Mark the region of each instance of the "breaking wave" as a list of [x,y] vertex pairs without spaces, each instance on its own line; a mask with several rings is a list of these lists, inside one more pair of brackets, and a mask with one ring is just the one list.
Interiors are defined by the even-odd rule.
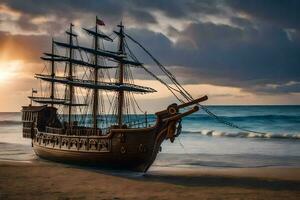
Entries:
[[[266,121],[283,120],[287,121],[298,122],[300,123],[300,116],[298,115],[250,115],[246,116],[218,116],[222,119],[234,122],[238,122],[247,121],[252,120],[250,121],[256,120],[254,121],[261,120]],[[188,120],[213,120],[212,118],[207,115],[203,114],[197,114],[187,117]]]
[[23,123],[21,121],[11,120],[3,120],[1,121],[0,119],[0,126],[3,125],[1,126],[6,125],[20,125]]
[[257,133],[241,132],[233,133],[220,131],[212,130],[203,130],[199,131],[183,131],[183,133],[188,134],[199,134],[207,136],[216,137],[228,137],[247,138],[261,138],[270,139],[274,138],[281,139],[300,139],[300,133],[295,134],[279,133]]

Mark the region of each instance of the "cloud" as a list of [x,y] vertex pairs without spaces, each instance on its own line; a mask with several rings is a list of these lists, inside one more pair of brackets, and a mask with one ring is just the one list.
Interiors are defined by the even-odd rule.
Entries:
[[295,93],[299,93],[300,91],[300,82],[291,81],[286,83],[280,84],[270,84],[256,85],[252,87],[245,89],[245,91],[249,92],[253,92],[265,94],[276,94]]
[[226,3],[234,10],[246,14],[252,18],[259,21],[284,28],[289,28],[300,29],[300,24],[299,22],[300,14],[299,10],[300,6],[300,2],[297,0],[282,1],[280,0],[247,1],[241,0],[227,0]]
[[[152,23],[156,23],[156,20],[151,13],[138,7],[135,2],[131,2],[114,0],[91,0],[87,2],[84,0],[63,0],[65,1],[58,0],[46,1],[32,0],[28,1],[12,0],[5,0],[1,2],[7,7],[16,12],[20,13],[19,19],[15,20],[20,29],[25,31],[32,30],[43,29],[42,33],[44,33],[54,29],[59,33],[61,33],[63,28],[69,23],[78,21],[81,24],[85,24],[88,20],[90,25],[96,14],[108,24],[117,24],[124,18],[127,16],[130,20],[128,20],[129,24],[139,24],[144,26]],[[33,20],[40,17],[51,18],[53,19],[47,22],[47,26],[44,24],[35,24]]]
[[222,12],[222,11],[217,5],[221,3],[221,1],[209,0],[204,0],[200,1],[194,0],[167,0],[169,1],[153,0],[150,1],[146,0],[132,0],[130,2],[129,0],[130,4],[131,5],[135,6],[141,9],[150,10],[154,10],[159,11],[163,13],[167,16],[173,18],[189,18],[200,13],[207,14],[218,14]]
[[1,59],[12,60],[17,60],[22,59],[27,61],[28,62],[38,62],[40,61],[39,57],[40,57],[42,52],[50,48],[49,47],[49,46],[51,39],[49,36],[41,35],[12,35],[9,33],[0,31],[0,55]]
[[162,63],[172,66],[178,66],[182,67],[181,72],[177,70],[180,74],[177,76],[186,76],[183,74],[189,73],[190,78],[185,80],[187,84],[193,82],[197,79],[202,82],[220,85],[224,85],[244,87],[251,87],[255,84],[282,84],[292,80],[299,81],[300,77],[300,69],[299,67],[300,59],[297,55],[300,51],[300,44],[292,42],[288,39],[284,31],[280,29],[268,28],[255,29],[251,28],[243,29],[226,25],[218,25],[211,23],[199,23],[190,24],[184,31],[178,33],[179,37],[177,43],[173,44],[170,39],[162,34],[156,33],[146,30],[132,29],[130,33],[147,47]]
[[[249,1],[227,0],[223,1],[217,0],[210,1],[180,0],[163,1],[159,0],[131,0],[127,1],[109,0],[92,0],[87,2],[83,0],[60,0],[46,1],[32,0],[28,1],[12,0],[4,0],[0,3],[10,10],[4,15],[19,15],[10,19],[19,28],[13,32],[0,32],[0,49],[5,51],[7,55],[14,57],[20,56],[31,62],[37,62],[42,52],[50,48],[50,35],[61,36],[63,31],[67,28],[67,24],[72,21],[85,27],[93,26],[95,15],[99,15],[107,24],[117,24],[122,19],[126,21],[128,33],[134,37],[150,50],[157,58],[187,84],[210,84],[235,87],[240,87],[247,91],[256,92],[263,92],[272,94],[300,92],[299,84],[284,85],[292,81],[300,82],[300,59],[299,54],[300,50],[299,1]],[[153,65],[150,59],[130,42],[132,48],[143,63]],[[279,86],[272,89],[268,88],[271,84]],[[151,67],[151,69],[160,74],[158,69]],[[176,23],[183,24],[179,30]],[[162,25],[166,26],[166,29],[161,29]],[[162,20],[160,16],[168,17]],[[32,50],[28,51],[29,46]]]

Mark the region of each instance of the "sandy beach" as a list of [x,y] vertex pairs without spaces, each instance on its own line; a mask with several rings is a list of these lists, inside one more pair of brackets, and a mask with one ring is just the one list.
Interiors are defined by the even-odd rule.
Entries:
[[99,169],[66,165],[42,161],[24,162],[20,162],[0,161],[0,199],[110,199],[300,199],[300,168],[206,168],[189,169],[181,168],[153,168],[145,174],[125,172],[108,171]]

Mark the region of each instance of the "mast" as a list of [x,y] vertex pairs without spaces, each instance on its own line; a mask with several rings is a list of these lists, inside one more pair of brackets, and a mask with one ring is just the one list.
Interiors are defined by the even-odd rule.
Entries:
[[[78,37],[72,30],[74,25],[70,23],[70,29],[65,32],[69,35],[69,40],[67,43],[55,41],[53,39],[52,49],[52,53],[44,53],[44,56],[40,58],[46,61],[50,61],[52,65],[51,74],[35,74],[35,78],[50,82],[51,84],[51,97],[29,97],[34,101],[41,104],[64,105],[68,107],[68,120],[69,126],[71,126],[72,116],[72,107],[77,106],[87,106],[87,104],[76,104],[75,101],[74,92],[76,87],[92,89],[93,95],[92,102],[93,100],[93,130],[97,131],[98,127],[97,115],[99,115],[99,90],[117,91],[117,103],[116,107],[117,111],[117,117],[116,124],[121,128],[123,124],[124,95],[126,91],[138,93],[148,93],[157,92],[152,88],[128,83],[124,83],[124,66],[133,67],[141,66],[142,63],[127,58],[125,50],[125,39],[124,27],[121,22],[118,26],[120,31],[114,31],[119,37],[118,52],[109,51],[104,49],[99,49],[99,37],[111,42],[114,40],[98,30],[98,19],[96,16],[96,23],[95,30],[91,30],[83,28],[88,34],[95,38],[93,48],[84,47],[77,44],[73,44],[73,37]],[[117,80],[113,83],[111,82],[99,81],[99,69],[105,69],[116,68],[119,67]],[[91,67],[94,73],[94,77],[90,80],[75,78],[73,75],[75,66],[86,67]],[[65,62],[69,67],[67,76],[56,76],[55,71],[55,62]],[[85,61],[74,58],[74,50],[83,51],[91,55],[96,60],[93,62]],[[55,87],[56,83],[66,85],[67,91],[64,99],[55,98]],[[107,58],[118,65],[113,66],[99,65],[97,59],[99,56]],[[68,50],[68,56],[64,56],[54,53],[54,45]]]
[[[123,89],[118,92],[118,125],[120,129],[122,127],[123,115],[124,94],[124,93]],[[118,36],[119,36],[119,47],[118,52],[120,55],[124,55],[124,34],[123,30],[124,26],[122,24],[122,20],[119,26],[120,28]],[[121,58],[119,61],[119,85],[123,85],[124,71],[123,61]]]
[[[55,63],[52,55],[51,67],[51,75],[52,79],[54,79],[55,75],[54,63]],[[55,82],[53,81],[51,83],[51,87],[50,100],[51,98],[53,102],[54,98],[54,92],[55,94],[54,89],[55,89],[54,86]],[[54,54],[54,46],[53,37],[52,39],[52,54],[53,56]],[[55,104],[51,103],[51,107],[55,106],[53,105]]]
[[[98,105],[98,90],[96,87],[94,90],[93,108],[93,122],[94,132],[97,133],[97,123]],[[95,33],[96,33],[94,37],[94,47],[95,53],[98,49],[98,36],[97,38],[98,31],[98,27],[97,23],[98,19],[96,15],[95,28]],[[98,57],[96,53],[94,55],[95,63],[94,63],[96,67],[94,69],[94,79],[95,85],[97,84],[98,80],[98,66],[97,68],[98,62]]]
[[[69,84],[69,99],[70,103],[68,109],[68,117],[69,127],[71,127],[71,122],[72,108],[74,91],[72,90],[74,89],[72,84]],[[69,49],[69,69],[68,78],[71,82],[73,79],[72,59],[73,55],[73,49],[71,46]],[[71,22],[70,27],[70,31],[69,33],[67,32],[69,35],[69,43],[72,47],[73,46],[73,42],[72,38],[74,34],[72,33],[72,29],[74,25]]]

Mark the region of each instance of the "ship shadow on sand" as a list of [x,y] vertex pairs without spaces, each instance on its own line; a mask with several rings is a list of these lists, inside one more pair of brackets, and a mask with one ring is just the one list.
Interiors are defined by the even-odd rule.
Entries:
[[157,182],[161,182],[184,186],[205,187],[234,187],[263,189],[274,190],[287,190],[300,191],[300,181],[277,180],[263,179],[262,178],[238,177],[215,176],[209,175],[201,175],[190,177],[192,176],[178,175],[171,175],[149,174],[145,174],[142,180],[149,181]]
[[[198,187],[231,187],[250,188],[274,190],[278,190],[280,191],[285,190],[300,191],[300,181],[284,180],[265,178],[239,177],[228,176],[222,175],[208,175],[204,173],[199,172],[187,173],[183,173],[184,169],[168,170],[163,169],[168,168],[172,169],[172,167],[155,166],[146,173],[127,171],[101,167],[97,166],[82,166],[78,165],[66,164],[54,162],[39,158],[34,155],[32,151],[25,151],[33,159],[30,162],[49,165],[54,165],[66,168],[70,168],[79,169],[85,171],[92,171],[92,172],[126,179],[144,182],[165,183],[181,186]],[[24,145],[19,145],[15,144],[10,146],[16,147],[20,147],[24,151]],[[202,161],[203,166],[207,166],[212,163],[205,163],[205,161]],[[222,167],[220,169],[224,169],[227,167]],[[7,150],[11,150],[8,147]]]
[[263,189],[279,191],[287,190],[292,191],[300,191],[300,181],[288,180],[283,180],[267,178],[238,177],[221,175],[209,175],[198,173],[200,174],[195,175],[181,173],[176,174],[176,171],[167,172],[158,170],[155,170],[153,173],[151,170],[146,173],[127,171],[108,168],[87,166],[69,165],[65,167],[76,168],[91,171],[98,173],[116,177],[123,178],[130,180],[145,182],[160,183],[166,183],[175,185],[179,186],[196,187],[235,187],[253,189]]

